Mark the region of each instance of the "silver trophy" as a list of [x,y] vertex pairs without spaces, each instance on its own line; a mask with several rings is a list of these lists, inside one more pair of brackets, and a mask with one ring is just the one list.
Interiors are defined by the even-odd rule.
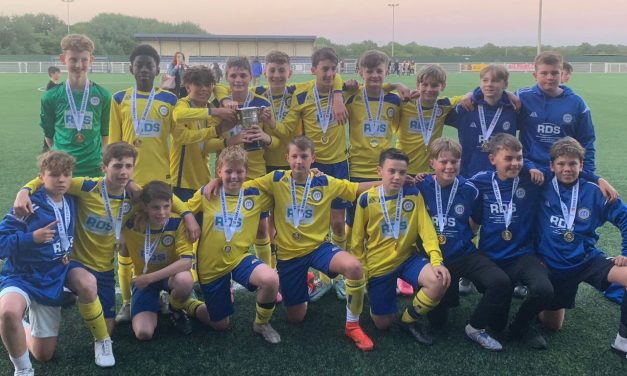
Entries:
[[[237,114],[238,122],[241,126],[242,130],[246,130],[251,128],[256,125],[259,125],[260,123],[259,117],[261,112],[265,107],[245,107],[237,109]],[[249,143],[244,143],[244,149],[247,151],[251,151],[258,150],[264,148],[260,140]]]

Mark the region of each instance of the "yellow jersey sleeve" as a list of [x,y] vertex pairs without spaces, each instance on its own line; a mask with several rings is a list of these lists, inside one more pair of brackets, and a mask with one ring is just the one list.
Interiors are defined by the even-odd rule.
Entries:
[[334,178],[330,176],[327,176],[328,181],[331,188],[331,195],[335,197],[332,198],[340,198],[347,201],[354,201],[357,197],[358,192],[359,188],[359,183],[351,182],[347,180]]
[[417,217],[416,223],[418,225],[416,230],[422,242],[423,247],[430,258],[430,263],[434,266],[438,266],[442,264],[443,258],[432,219],[428,212],[422,195],[417,196],[415,212]]
[[[367,248],[366,244],[368,240],[366,229],[366,225],[369,221],[369,216],[368,207],[363,207],[360,205],[356,205],[354,220],[351,232],[350,252],[360,261],[365,270],[367,265],[366,260],[366,256]],[[365,199],[367,202],[368,193],[364,191],[358,199],[358,203]]]

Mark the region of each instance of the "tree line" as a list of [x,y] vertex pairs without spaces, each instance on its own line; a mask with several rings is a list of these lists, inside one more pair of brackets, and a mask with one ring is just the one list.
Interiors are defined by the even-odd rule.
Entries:
[[[132,36],[137,33],[164,33],[207,34],[208,32],[192,22],[175,23],[163,22],[155,19],[134,17],[102,12],[87,22],[80,22],[71,25],[71,32],[85,34],[94,40],[96,47],[95,55],[129,55],[137,42]],[[59,42],[67,32],[67,24],[56,16],[40,13],[17,16],[0,16],[0,55],[36,55],[40,54],[55,55],[59,53]],[[413,42],[406,44],[394,44],[394,55],[399,58],[409,58],[451,56],[519,56],[523,57],[534,56],[536,52],[536,46],[497,46],[489,42],[480,47],[462,47],[442,48],[420,45]],[[345,45],[333,43],[328,38],[320,37],[315,40],[315,47],[333,47],[342,58],[356,58],[369,49],[379,49],[391,55],[392,43],[380,45],[370,40]],[[627,55],[627,45],[596,44],[583,43],[577,46],[544,46],[544,49],[557,50],[566,56],[573,55]]]

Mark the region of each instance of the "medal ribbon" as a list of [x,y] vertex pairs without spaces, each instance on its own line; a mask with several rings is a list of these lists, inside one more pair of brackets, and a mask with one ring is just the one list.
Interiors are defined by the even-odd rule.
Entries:
[[267,92],[267,96],[269,101],[270,102],[273,113],[275,116],[276,121],[281,122],[283,119],[285,115],[285,107],[286,103],[285,98],[288,93],[287,92],[287,88],[285,88],[281,96],[280,104],[278,110],[278,114],[274,105],[274,98],[272,94],[270,87]]
[[437,181],[437,177],[434,177],[436,200],[437,213],[438,229],[440,234],[444,233],[444,229],[447,221],[448,215],[458,188],[458,180],[456,177],[453,183],[448,199],[446,210],[447,211],[443,212],[442,195],[441,188]]
[[376,123],[377,127],[380,121],[383,110],[384,96],[383,90],[380,91],[378,102],[377,116],[376,119],[377,120],[373,119],[372,113],[369,105],[369,101],[366,89],[364,86],[363,90],[363,94],[364,103],[368,119],[371,122],[376,121]]
[[135,134],[138,138],[142,135],[145,123],[147,119],[148,115],[153,103],[155,95],[155,89],[153,88],[150,93],[147,100],[146,106],[142,115],[141,119],[138,120],[137,113],[137,89],[135,86],[132,91],[131,104],[131,110],[132,120],[134,127]]
[[557,178],[553,176],[552,183],[553,187],[560,201],[560,205],[561,209],[565,222],[567,230],[572,231],[574,230],[574,222],[576,214],[578,198],[579,188],[578,182],[572,186],[571,190],[571,194],[570,207],[568,208],[561,198],[558,185]]
[[144,246],[144,263],[143,274],[147,274],[148,265],[149,261],[152,257],[157,248],[162,235],[168,223],[168,219],[163,226],[154,242],[150,242],[151,233],[150,228],[150,224],[147,222],[146,226]]
[[296,186],[295,181],[293,177],[291,177],[290,182],[290,191],[292,203],[293,223],[294,227],[298,228],[300,224],[300,221],[305,210],[311,186],[311,179],[311,173],[307,178],[304,188],[303,196],[300,204],[297,208]]
[[63,196],[63,214],[62,216],[61,211],[53,200],[47,195],[46,199],[48,203],[53,209],[57,223],[56,225],[60,240],[61,244],[62,251],[67,254],[70,247],[70,242],[68,233],[70,225],[71,217],[70,209],[67,200]]
[[421,100],[419,97],[417,105],[418,118],[421,132],[423,137],[424,144],[428,147],[434,130],[438,112],[439,108],[437,101],[434,103],[428,125],[427,125],[424,117],[424,113],[422,107]]
[[385,196],[383,186],[379,186],[378,193],[381,207],[384,219],[387,225],[391,227],[394,239],[398,239],[400,234],[401,207],[402,205],[403,189],[401,188],[397,195],[396,204],[396,209],[394,223],[391,222],[387,209]]
[[227,244],[231,241],[234,235],[236,229],[241,217],[241,209],[243,201],[243,189],[240,189],[238,196],[238,198],[232,220],[229,224],[228,219],[228,210],[225,191],[223,187],[220,192],[221,204],[221,212],[223,224],[223,230]]
[[499,106],[489,126],[486,129],[486,123],[484,109],[483,105],[478,105],[478,110],[481,129],[482,134],[484,142],[488,142],[489,139],[495,128],[503,110],[503,106]]
[[331,89],[329,92],[327,99],[327,105],[326,110],[323,114],[320,96],[319,95],[318,90],[316,85],[314,85],[313,92],[318,118],[320,119],[320,124],[323,134],[326,135],[330,123],[331,115]]
[[122,223],[123,217],[123,212],[124,202],[126,198],[126,191],[124,190],[122,201],[119,208],[115,219],[114,219],[109,197],[107,191],[105,181],[105,177],[101,181],[101,188],[100,192],[104,204],[105,210],[108,216],[110,223],[114,230],[115,243],[118,244],[120,243]]
[[74,122],[77,132],[81,132],[83,128],[83,123],[85,115],[89,95],[90,85],[90,81],[86,80],[80,107],[80,111],[78,111],[73,97],[72,90],[70,86],[69,80],[66,80],[65,85],[66,96],[68,101],[73,118]]
[[[512,185],[512,189],[511,198],[508,205],[506,212],[504,214],[505,227],[507,231],[511,221],[513,210],[513,201],[519,182],[519,177],[517,176],[514,180]],[[503,206],[503,203],[499,187],[495,177],[496,177],[496,173],[493,173],[492,180],[492,185],[496,200],[500,211]]]

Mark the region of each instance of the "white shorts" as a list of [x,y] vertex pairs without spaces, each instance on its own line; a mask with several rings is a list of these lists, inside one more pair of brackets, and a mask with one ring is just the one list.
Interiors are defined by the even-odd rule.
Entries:
[[8,293],[18,293],[25,299],[29,313],[29,320],[31,328],[31,335],[35,338],[40,338],[57,337],[59,332],[59,327],[61,319],[61,307],[54,307],[41,304],[35,301],[31,301],[27,293],[18,287],[10,286],[0,291],[0,298]]

